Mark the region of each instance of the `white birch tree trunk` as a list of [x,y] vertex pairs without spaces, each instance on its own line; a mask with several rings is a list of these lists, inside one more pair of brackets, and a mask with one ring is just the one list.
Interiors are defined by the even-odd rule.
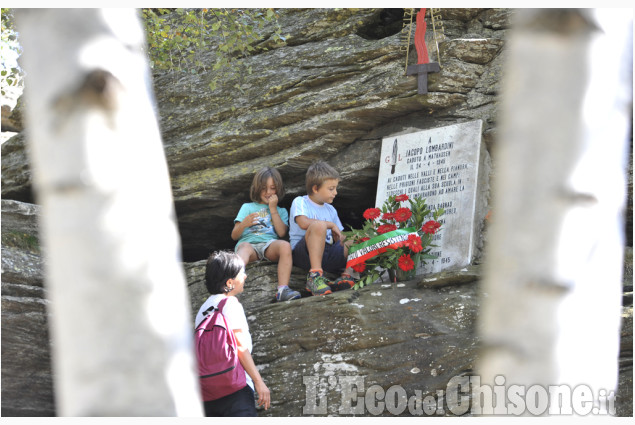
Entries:
[[[488,249],[480,330],[484,351],[477,372],[484,387],[477,404],[488,398],[494,385],[540,385],[546,389],[551,385],[565,384],[572,389],[583,383],[592,389],[595,402],[572,414],[605,413],[597,400],[605,397],[610,404],[611,393],[617,386],[621,307],[626,177],[632,108],[632,9],[582,10],[519,10],[518,25],[508,42],[509,58],[502,88],[502,112],[498,149],[494,156],[498,165],[493,194],[495,207]],[[505,400],[495,400],[495,410],[484,404],[482,414],[505,413]],[[557,414],[556,401],[552,396],[550,409],[543,414]]]
[[144,34],[134,9],[17,9],[15,16],[24,52],[21,62],[26,72],[26,95],[28,139],[35,191],[43,213],[41,230],[46,262],[46,284],[51,303],[50,315],[53,367],[59,416],[198,416],[202,414],[192,341],[193,331],[183,269],[180,262],[180,246],[167,167],[157,122],[147,59],[143,52]]

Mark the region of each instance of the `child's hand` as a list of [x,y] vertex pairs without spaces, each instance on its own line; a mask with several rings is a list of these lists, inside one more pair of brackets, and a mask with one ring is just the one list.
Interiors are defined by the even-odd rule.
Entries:
[[333,239],[333,243],[337,243],[338,241],[342,239],[342,235],[340,229],[336,227],[338,226],[333,226],[333,228],[331,230]]
[[268,205],[270,210],[272,211],[276,209],[278,202],[278,198],[276,194],[272,194],[269,198],[268,201]]
[[259,224],[259,214],[260,213],[257,212],[247,215],[243,221],[245,227],[250,227],[254,225]]

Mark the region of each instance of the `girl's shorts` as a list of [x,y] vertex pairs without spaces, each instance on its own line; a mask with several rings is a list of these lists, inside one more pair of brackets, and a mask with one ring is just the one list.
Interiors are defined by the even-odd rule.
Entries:
[[261,260],[265,259],[267,260],[264,254],[266,250],[271,244],[271,243],[275,242],[275,238],[265,242],[259,243],[254,244],[254,243],[247,242],[243,242],[239,244],[235,247],[235,252],[237,252],[239,246],[245,243],[247,243],[251,245],[251,246],[255,251],[257,255],[259,261],[263,261]]

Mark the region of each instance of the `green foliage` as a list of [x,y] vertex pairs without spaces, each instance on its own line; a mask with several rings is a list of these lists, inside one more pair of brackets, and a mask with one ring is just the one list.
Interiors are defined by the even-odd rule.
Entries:
[[[269,23],[273,24],[274,31],[271,37],[274,43],[283,43],[285,39],[281,34],[281,29],[277,21],[275,12],[271,9],[224,9],[220,8],[208,9],[142,9],[142,15],[147,35],[150,61],[152,69],[167,70],[180,73],[197,74],[204,72],[223,70],[241,58],[254,54],[257,49],[255,45],[260,42]],[[213,90],[216,86],[217,78],[213,78],[210,85]],[[209,60],[210,55],[203,55],[210,51],[215,52],[211,56],[214,60]],[[251,68],[244,71],[251,75]]]
[[[284,43],[285,39],[281,34],[281,28],[277,21],[277,16],[273,9],[252,8],[242,9],[226,9],[222,8],[204,9],[176,9],[154,8],[141,10],[142,19],[146,32],[151,68],[158,70],[167,70],[178,73],[197,74],[210,71],[214,72],[210,84],[211,90],[216,88],[218,72],[236,64],[240,59],[256,53],[258,49],[257,45],[266,38],[270,39],[273,46]],[[6,94],[7,88],[18,85],[21,80],[21,72],[15,61],[22,51],[14,28],[12,9],[2,8],[2,38],[0,46],[2,53],[2,66],[0,70],[2,96]],[[252,69],[246,66],[238,75],[251,75]],[[214,55],[205,55],[211,50]]]
[[40,247],[39,242],[37,237],[33,235],[21,232],[15,231],[8,231],[2,233],[2,245],[12,247],[18,248],[29,252],[35,254],[40,254]]
[[17,87],[21,81],[21,72],[17,65],[16,60],[21,52],[21,48],[17,40],[17,34],[14,29],[12,9],[6,8],[1,8],[1,17],[2,25],[0,47],[0,89],[2,96],[5,96],[9,87]]

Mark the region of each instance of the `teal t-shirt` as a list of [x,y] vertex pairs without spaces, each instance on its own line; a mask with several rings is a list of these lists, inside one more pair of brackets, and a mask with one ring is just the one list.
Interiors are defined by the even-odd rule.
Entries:
[[[266,242],[273,239],[279,239],[272,222],[270,210],[268,205],[259,203],[252,202],[243,204],[240,209],[237,216],[234,221],[241,222],[250,214],[255,212],[259,212],[259,223],[245,229],[237,243],[237,245],[243,242],[256,243]],[[278,206],[277,211],[283,223],[288,226],[288,214],[287,210]]]

